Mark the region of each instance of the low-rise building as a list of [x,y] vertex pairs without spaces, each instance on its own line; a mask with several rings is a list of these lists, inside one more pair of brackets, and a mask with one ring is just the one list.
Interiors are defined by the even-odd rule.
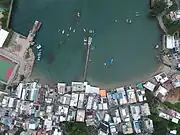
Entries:
[[149,82],[146,82],[143,86],[148,90],[152,91],[153,92],[155,88],[156,85],[148,81]]
[[131,122],[129,121],[130,122],[126,122],[122,124],[122,130],[123,134],[132,134],[133,132],[133,130]]
[[72,82],[71,87],[72,85],[72,92],[81,92],[85,91],[85,86],[83,82]]
[[142,102],[147,100],[147,99],[145,95],[145,89],[137,89],[136,92],[136,94],[138,102]]
[[169,80],[166,74],[165,73],[161,73],[153,77],[157,80],[156,81],[161,83],[162,84]]
[[124,87],[119,87],[121,88],[117,88],[116,90],[119,96],[118,101],[119,99],[119,103],[120,105],[127,104],[127,98],[126,93]]
[[143,116],[147,116],[151,115],[150,110],[148,103],[145,103],[140,105],[141,115]]
[[85,118],[85,110],[77,110],[76,121],[79,122],[84,122]]
[[147,118],[143,118],[142,122],[143,124],[143,129],[144,129],[146,133],[152,134],[154,130],[153,123],[153,121],[151,119]]
[[102,121],[99,126],[99,128],[98,135],[108,135],[109,133],[109,123],[105,121]]
[[137,102],[135,92],[133,88],[132,87],[128,87],[127,89],[126,87],[126,91],[129,104],[130,103],[136,103]]
[[122,121],[126,122],[130,121],[130,118],[128,106],[124,107],[119,107],[121,117]]
[[77,107],[78,100],[79,96],[80,95],[76,93],[72,93],[71,97],[70,106],[73,107]]
[[64,94],[66,91],[66,83],[58,83],[57,85],[59,95],[60,94]]
[[79,95],[78,106],[76,107],[80,108],[84,108],[84,100],[85,94],[84,93],[80,93]]
[[135,120],[136,121],[140,119],[141,117],[141,113],[140,115],[141,111],[139,105],[130,105],[131,114],[134,121]]
[[132,122],[134,123],[133,124],[134,130],[136,134],[140,134],[142,132],[141,129],[141,125],[140,121],[136,120]]

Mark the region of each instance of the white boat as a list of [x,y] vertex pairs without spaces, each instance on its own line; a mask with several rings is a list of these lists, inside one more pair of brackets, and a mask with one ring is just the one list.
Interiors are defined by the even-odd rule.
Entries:
[[74,28],[73,32],[77,31],[75,30]]
[[84,38],[84,42],[87,42],[87,38]]
[[87,29],[83,28],[83,31],[86,32],[86,30]]
[[159,45],[156,45],[155,48],[158,49],[159,47]]
[[129,19],[126,19],[127,24],[128,23],[129,23],[133,22]]
[[77,12],[77,16],[80,17],[80,12]]
[[58,32],[60,32],[60,29],[58,29]]
[[62,30],[62,34],[66,33],[64,32],[66,31]]
[[41,60],[39,56],[37,59],[39,62]]
[[36,48],[39,49],[41,49],[41,45],[39,43]]
[[71,32],[72,27],[70,27],[69,29]]

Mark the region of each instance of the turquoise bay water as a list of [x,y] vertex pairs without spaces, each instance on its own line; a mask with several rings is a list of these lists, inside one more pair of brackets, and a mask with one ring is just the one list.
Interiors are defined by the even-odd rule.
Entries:
[[[33,75],[34,77],[38,77],[43,81],[64,81],[68,82],[76,80],[82,80],[86,53],[83,42],[85,34],[83,28],[96,30],[93,39],[92,45],[94,49],[91,51],[87,77],[89,81],[96,85],[121,84],[135,79],[139,79],[148,73],[152,72],[157,68],[158,64],[155,58],[156,54],[154,47],[159,41],[160,34],[156,20],[149,20],[147,16],[148,10],[148,0],[30,0],[17,0],[14,6],[12,24],[13,29],[25,35],[26,35],[36,19],[37,20],[41,21],[43,25],[38,33],[35,41],[38,43],[43,45],[43,53],[41,62],[36,62]],[[78,26],[76,26],[77,18],[74,14],[78,10],[82,11]],[[114,60],[112,65],[104,65],[111,57]],[[132,23],[130,24],[126,23],[126,19],[131,19]],[[65,30],[65,34],[63,36],[59,30]],[[75,32],[69,30],[70,26],[77,31]],[[136,12],[140,13],[140,17],[136,17]],[[49,63],[49,57],[54,60]],[[65,35],[67,34],[71,35],[68,37]]]

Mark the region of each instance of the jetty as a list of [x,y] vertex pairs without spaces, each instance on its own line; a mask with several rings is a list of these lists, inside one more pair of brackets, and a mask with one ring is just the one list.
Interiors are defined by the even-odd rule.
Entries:
[[32,28],[29,32],[27,39],[29,42],[33,42],[34,39],[38,30],[39,30],[41,26],[41,22],[36,20],[34,23],[33,27]]
[[92,37],[88,37],[87,47],[87,51],[86,58],[84,71],[83,76],[83,81],[87,80],[86,79],[88,66],[89,58],[90,52],[92,41]]

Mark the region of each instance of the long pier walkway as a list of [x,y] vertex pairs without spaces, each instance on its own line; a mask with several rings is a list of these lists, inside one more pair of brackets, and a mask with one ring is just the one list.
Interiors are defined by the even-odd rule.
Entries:
[[92,37],[90,37],[88,38],[87,51],[86,58],[84,71],[83,76],[83,81],[86,81],[87,72],[89,59],[90,52],[92,40]]

